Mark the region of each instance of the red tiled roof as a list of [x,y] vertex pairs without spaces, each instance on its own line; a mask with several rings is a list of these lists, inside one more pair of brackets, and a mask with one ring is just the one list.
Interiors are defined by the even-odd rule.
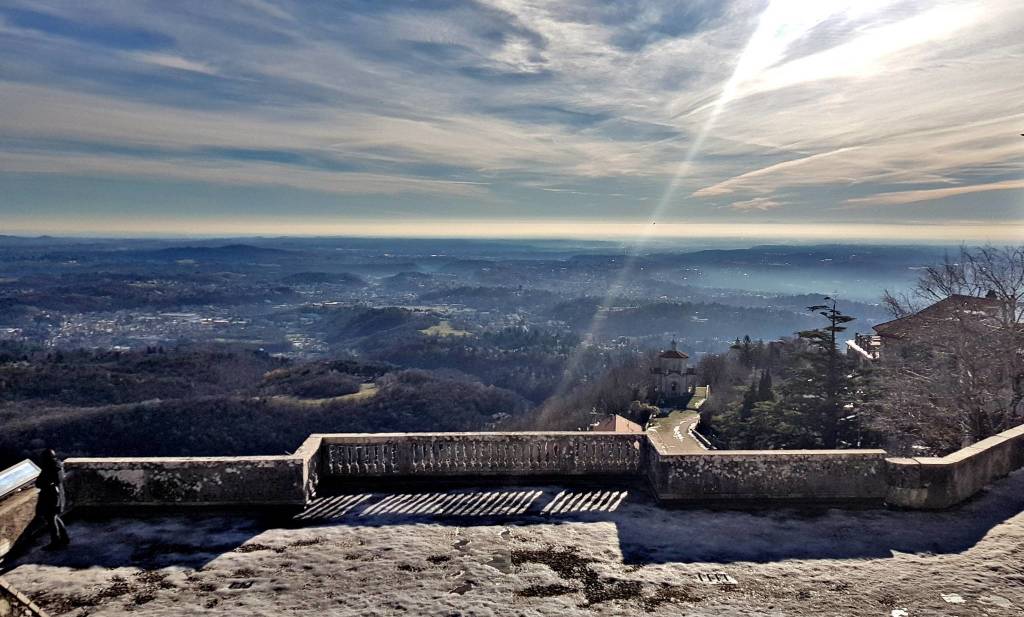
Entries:
[[619,415],[610,415],[597,423],[594,427],[594,431],[607,432],[630,433],[642,433],[643,429],[640,425],[625,418]]
[[675,350],[667,350],[662,352],[659,356],[661,358],[686,359],[690,356],[682,352]]

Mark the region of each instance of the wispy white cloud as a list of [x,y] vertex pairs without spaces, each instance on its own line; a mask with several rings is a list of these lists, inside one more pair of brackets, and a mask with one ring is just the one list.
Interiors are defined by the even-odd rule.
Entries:
[[765,197],[757,197],[748,200],[738,201],[732,203],[727,207],[732,210],[743,212],[758,211],[762,212],[782,207],[784,204],[777,200]]
[[[740,189],[755,192],[766,189],[759,184],[766,178],[776,179],[782,176],[800,176],[812,182],[820,182],[820,178],[816,178],[802,169],[819,163],[824,159],[834,157],[849,152],[856,148],[844,147],[832,151],[819,153],[785,161],[747,172],[711,186],[702,188],[694,192],[694,196],[701,197],[716,196],[735,192]],[[785,183],[777,182],[768,186],[792,185],[798,183],[794,180]]]
[[[445,196],[512,203],[518,189],[549,197],[563,216],[595,217],[628,198],[634,203],[658,198],[675,174],[680,190],[667,208],[691,218],[819,216],[823,205],[874,206],[871,217],[902,217],[898,204],[962,197],[1012,184],[1023,174],[1024,83],[1018,78],[1024,43],[1017,31],[1024,9],[1017,0],[915,2],[911,0],[787,0],[692,3],[646,2],[640,12],[597,0],[571,5],[543,0],[499,0],[432,7],[383,3],[360,4],[243,0],[194,7],[172,3],[12,2],[0,12],[0,63],[11,68],[0,82],[0,138],[12,144],[0,160],[0,172],[159,177],[185,182],[306,188],[339,196],[422,194],[443,217]],[[707,136],[693,160],[680,167],[698,134]]]
[[1024,190],[1024,179],[939,188],[888,192],[874,194],[868,197],[845,199],[845,204],[852,206],[878,206],[897,205],[937,200],[962,195],[992,191]]
[[103,177],[127,176],[136,179],[163,179],[201,181],[248,187],[282,186],[340,195],[391,195],[411,194],[487,198],[486,183],[355,172],[329,172],[305,169],[289,169],[285,174],[280,166],[263,162],[198,161],[186,158],[173,158],[165,160],[90,154],[63,154],[59,156],[0,153],[0,169],[15,173],[40,173],[70,175],[95,175]]
[[217,72],[210,64],[187,59],[178,55],[158,53],[136,53],[131,55],[131,57],[141,62],[156,66],[211,75],[215,75]]

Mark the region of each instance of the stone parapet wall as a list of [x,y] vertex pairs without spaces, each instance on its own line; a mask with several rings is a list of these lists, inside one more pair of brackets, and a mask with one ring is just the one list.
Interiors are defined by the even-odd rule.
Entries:
[[1024,424],[981,441],[944,457],[893,458],[887,461],[888,488],[886,502],[894,506],[918,509],[943,509],[959,503],[971,497],[988,484],[1024,466]]
[[[631,476],[648,481],[656,496],[664,502],[883,502],[906,508],[945,508],[965,500],[992,481],[1024,465],[1024,425],[942,458],[888,458],[883,450],[713,451],[691,454],[671,454],[659,450],[646,434],[579,432],[344,434],[311,435],[294,454],[285,456],[166,458],[74,458],[66,460],[69,499],[74,506],[162,505],[267,505],[300,506],[310,501],[321,481],[413,477],[436,478],[560,478]],[[11,509],[21,514],[0,517],[11,529],[24,523],[34,493],[28,493]],[[17,537],[18,531],[6,532],[5,536]]]
[[39,490],[33,487],[28,487],[5,497],[0,502],[0,559],[9,552],[22,535],[26,533],[33,522],[36,514]]
[[0,560],[15,547],[16,543],[30,530],[35,520],[40,491],[35,486],[40,470],[31,460],[25,460],[6,469],[0,470]]
[[652,448],[648,457],[647,473],[653,490],[660,501],[677,503],[696,502],[731,502],[762,503],[794,501],[804,503],[827,502],[881,502],[887,493],[885,450],[801,450],[779,451],[711,451],[700,454],[663,455]]
[[119,459],[79,458],[66,460],[67,489],[73,506],[142,505],[234,505],[253,504],[280,505],[305,503],[305,496],[301,462],[291,457],[197,457],[193,458],[125,458]]
[[301,476],[303,499],[308,503],[316,494],[317,487],[319,483],[323,467],[323,436],[319,434],[313,434],[304,441],[291,457],[298,459],[302,466]]
[[643,449],[648,441],[645,435],[607,432],[508,432],[504,433],[450,433],[323,435],[324,453],[323,472],[333,477],[434,476],[484,476],[633,475],[640,471]]
[[318,481],[320,464],[320,436],[313,435],[294,454],[281,456],[93,458],[70,458],[65,461],[67,476],[67,490],[71,506],[172,505],[227,506],[231,505],[302,506],[310,499]]

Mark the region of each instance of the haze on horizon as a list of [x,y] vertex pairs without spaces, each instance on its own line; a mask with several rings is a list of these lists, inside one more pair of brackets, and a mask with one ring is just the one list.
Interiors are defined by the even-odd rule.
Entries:
[[266,234],[464,237],[649,237],[728,236],[936,241],[1013,241],[1024,236],[1024,85],[1020,77],[1024,40],[1019,35],[1024,5],[1011,0],[918,2],[893,0],[622,2],[591,0],[569,4],[512,0],[428,3],[227,1],[215,3],[13,1],[0,8],[0,232],[131,235]]

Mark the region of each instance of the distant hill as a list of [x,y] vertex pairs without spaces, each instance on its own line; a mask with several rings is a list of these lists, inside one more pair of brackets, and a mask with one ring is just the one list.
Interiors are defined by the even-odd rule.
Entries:
[[421,285],[432,281],[435,277],[430,274],[413,271],[408,272],[401,272],[391,276],[386,277],[381,280],[382,284],[391,287],[400,287]]
[[418,331],[435,325],[440,321],[436,315],[413,311],[397,307],[341,309],[327,319],[326,327],[328,343],[352,342],[372,336],[378,341],[380,336],[391,337],[406,335],[413,336],[421,336]]
[[422,294],[419,299],[425,303],[459,304],[481,310],[514,310],[520,308],[538,310],[552,305],[559,300],[559,296],[553,292],[539,289],[522,289],[507,287],[481,286],[462,286],[449,289],[443,289]]
[[140,255],[175,260],[191,259],[198,260],[228,260],[278,258],[295,255],[293,251],[282,249],[262,247],[244,244],[232,244],[216,247],[194,246],[169,247],[152,251],[143,251]]
[[325,284],[340,285],[356,287],[365,285],[366,281],[359,276],[346,272],[333,273],[329,272],[308,271],[295,273],[282,278],[281,282],[287,284],[309,285],[318,284]]

